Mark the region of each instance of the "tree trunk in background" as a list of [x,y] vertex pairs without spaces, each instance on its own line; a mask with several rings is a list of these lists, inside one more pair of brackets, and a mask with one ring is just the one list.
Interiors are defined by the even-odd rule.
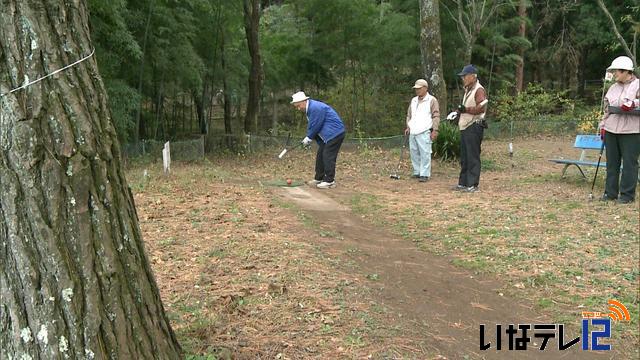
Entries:
[[[180,359],[181,351],[167,319],[145,251],[132,196],[127,186],[115,130],[111,122],[106,95],[94,57],[39,83],[1,98],[0,103],[0,322],[0,359]],[[2,2],[0,76],[0,92],[4,93],[29,79],[33,80],[73,62],[91,52],[87,8],[84,0],[61,0],[37,1],[7,0]]]
[[[524,57],[525,51],[524,47],[518,48],[518,54],[520,58],[516,65],[516,95],[523,91],[524,77]],[[520,18],[519,30],[518,33],[520,37],[525,38],[526,36],[526,22],[525,22],[527,14],[526,11],[526,0],[520,0],[518,8],[518,15]]]
[[278,98],[276,92],[272,92],[271,94],[273,110],[272,108],[272,121],[271,123],[272,135],[276,136],[279,132],[279,127],[278,120],[279,116],[278,111]]
[[231,138],[232,130],[231,123],[232,125],[232,101],[229,92],[228,82],[227,77],[226,58],[225,39],[226,33],[222,29],[221,38],[221,67],[222,71],[223,93],[223,108],[224,126],[226,138],[226,142],[227,148],[231,149],[233,143]]
[[139,103],[136,110],[136,114],[134,130],[133,140],[135,144],[138,144],[141,138],[140,134],[145,132],[140,128],[144,126],[142,122],[141,115],[143,99],[143,84],[144,66],[146,49],[148,37],[149,29],[151,21],[152,10],[153,2],[150,2],[149,8],[145,25],[145,29],[142,46],[142,56],[140,62],[138,77],[138,93],[140,97]]
[[583,98],[585,95],[585,80],[584,61],[587,56],[587,49],[582,48],[580,52],[579,66],[577,66],[577,87],[576,92],[579,97]]
[[196,113],[198,124],[198,130],[201,135],[206,135],[208,132],[208,126],[206,112],[206,107],[205,102],[210,98],[209,93],[209,85],[208,79],[205,78],[201,94],[198,94],[195,90],[193,93],[193,101],[195,105],[196,109]]
[[425,77],[429,84],[429,91],[438,99],[441,113],[446,114],[447,92],[442,69],[442,59],[439,6],[437,0],[420,0],[420,19],[421,25],[420,40],[423,70]]
[[248,83],[249,91],[244,126],[245,133],[255,133],[257,129],[257,120],[259,112],[261,84],[262,80],[262,74],[261,61],[259,47],[259,40],[260,0],[243,0],[244,18],[244,23],[251,63]]

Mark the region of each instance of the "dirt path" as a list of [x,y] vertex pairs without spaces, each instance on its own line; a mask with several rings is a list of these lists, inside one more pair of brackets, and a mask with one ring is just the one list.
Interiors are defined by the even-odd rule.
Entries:
[[[531,336],[528,351],[508,351],[508,338],[504,331],[508,324],[533,324],[552,323],[549,319],[535,312],[531,304],[509,298],[499,293],[502,286],[498,280],[475,275],[450,263],[450,259],[420,251],[410,242],[394,236],[383,229],[352,213],[350,209],[334,199],[350,196],[349,190],[339,189],[324,191],[301,186],[288,188],[274,188],[274,193],[286,201],[294,204],[309,215],[324,228],[341,235],[336,238],[325,238],[321,240],[327,252],[343,255],[347,249],[358,249],[350,252],[364,275],[372,279],[371,286],[381,302],[397,314],[395,321],[413,327],[425,336],[425,342],[434,352],[448,359],[484,358],[493,359],[530,359],[553,358],[571,359],[610,358],[613,354],[580,351],[578,343],[569,351],[557,351],[558,339],[551,339],[545,352],[538,350],[542,339]],[[487,341],[495,345],[495,324],[502,324],[502,351],[496,351],[494,346],[488,351],[479,351],[479,324],[486,324]],[[571,331],[566,337],[581,335]]]

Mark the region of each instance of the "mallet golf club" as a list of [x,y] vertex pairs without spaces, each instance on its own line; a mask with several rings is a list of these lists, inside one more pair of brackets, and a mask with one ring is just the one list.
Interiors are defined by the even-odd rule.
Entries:
[[408,137],[408,135],[404,135],[403,140],[400,156],[396,169],[395,173],[390,175],[391,180],[392,179],[399,180],[400,178],[399,174],[398,174],[401,164],[403,157],[403,155]]
[[598,159],[595,172],[594,177],[592,182],[591,191],[589,195],[589,200],[593,200],[593,191],[596,179],[600,165],[604,148],[605,146],[605,142],[603,138],[602,140],[602,144],[600,150]]
[[290,149],[284,148],[280,154],[278,156],[279,159],[282,159],[285,154],[290,151],[300,147],[304,145],[301,143],[300,143],[291,148]]

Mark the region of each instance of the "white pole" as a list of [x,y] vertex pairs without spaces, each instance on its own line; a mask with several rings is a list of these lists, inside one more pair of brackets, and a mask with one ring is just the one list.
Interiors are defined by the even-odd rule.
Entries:
[[170,143],[166,142],[162,151],[163,159],[163,166],[164,174],[167,175],[170,173],[171,158],[170,157]]

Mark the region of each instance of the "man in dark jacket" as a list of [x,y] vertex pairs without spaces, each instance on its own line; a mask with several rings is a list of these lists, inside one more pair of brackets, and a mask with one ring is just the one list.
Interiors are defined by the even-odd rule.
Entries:
[[315,174],[314,179],[308,182],[309,185],[322,189],[334,188],[336,186],[335,181],[335,169],[337,156],[345,136],[345,128],[341,119],[334,109],[325,103],[311,99],[302,92],[298,92],[292,95],[292,103],[297,110],[305,112],[308,122],[307,132],[306,137],[301,141],[305,146],[310,145],[313,139],[318,145],[315,168]]

